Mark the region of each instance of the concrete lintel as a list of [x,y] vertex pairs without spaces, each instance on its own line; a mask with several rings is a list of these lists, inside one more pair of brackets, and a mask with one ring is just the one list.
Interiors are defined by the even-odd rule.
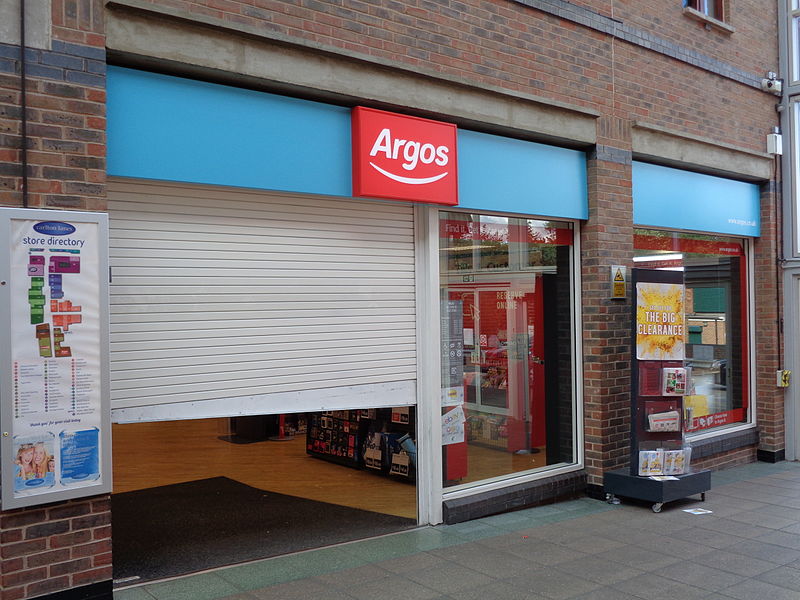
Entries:
[[551,141],[574,147],[586,147],[596,141],[596,111],[497,88],[478,87],[467,82],[420,70],[416,72],[362,57],[338,49],[301,46],[246,26],[186,13],[180,16],[175,9],[156,8],[136,0],[115,0],[106,6],[107,45],[110,58],[123,65],[150,68],[281,93],[289,93],[315,99],[349,105],[360,103],[448,120],[463,126],[490,132],[543,141]]
[[651,160],[663,164],[747,181],[760,182],[771,180],[774,176],[774,159],[771,155],[672,130],[652,124],[636,121],[632,128],[632,143],[634,160]]
[[[27,0],[25,3],[26,13],[25,17],[26,23],[25,29],[26,47],[47,50],[51,49],[52,26],[51,9],[51,0]],[[21,0],[0,0],[0,42],[18,45],[20,41],[20,4]]]

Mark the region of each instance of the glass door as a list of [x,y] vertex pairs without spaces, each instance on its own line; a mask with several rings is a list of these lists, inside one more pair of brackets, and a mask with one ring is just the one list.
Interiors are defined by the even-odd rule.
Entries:
[[519,450],[530,449],[527,439],[529,435],[527,424],[532,412],[530,404],[532,391],[529,382],[533,359],[539,361],[538,357],[533,356],[537,314],[535,286],[536,276],[532,274],[524,281],[481,281],[482,277],[473,283],[453,285],[447,289],[448,299],[459,302],[463,312],[465,405],[467,409],[486,416],[487,426],[483,436],[485,443]]

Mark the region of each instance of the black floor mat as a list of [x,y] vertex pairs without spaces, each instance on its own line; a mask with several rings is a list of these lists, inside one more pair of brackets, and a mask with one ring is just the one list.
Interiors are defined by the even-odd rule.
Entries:
[[112,495],[114,580],[139,576],[138,581],[151,580],[378,535],[416,526],[416,522],[410,519],[335,505],[261,490],[224,477],[207,479]]

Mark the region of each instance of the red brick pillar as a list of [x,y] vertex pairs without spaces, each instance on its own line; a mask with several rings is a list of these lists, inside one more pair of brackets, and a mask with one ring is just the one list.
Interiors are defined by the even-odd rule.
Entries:
[[784,389],[776,386],[776,370],[784,368],[783,359],[782,306],[783,299],[782,282],[783,272],[776,259],[780,255],[778,234],[781,224],[777,210],[778,197],[773,183],[762,185],[761,202],[761,236],[754,241],[754,269],[753,278],[755,289],[755,326],[750,339],[756,356],[755,388],[756,394],[756,410],[760,441],[758,449],[759,458],[768,461],[784,460],[785,454]]
[[584,387],[583,394],[586,465],[590,493],[599,493],[604,471],[628,465],[630,415],[631,289],[626,300],[611,300],[611,265],[632,266],[633,234],[630,134],[630,123],[615,117],[602,117],[598,124],[598,144],[588,161],[588,185],[589,219],[582,228],[581,243],[582,262],[583,326],[582,330]]
[[69,589],[81,588],[87,599],[111,598],[111,528],[110,497],[104,496],[50,504],[42,506],[0,512],[0,600],[17,600],[42,596]]

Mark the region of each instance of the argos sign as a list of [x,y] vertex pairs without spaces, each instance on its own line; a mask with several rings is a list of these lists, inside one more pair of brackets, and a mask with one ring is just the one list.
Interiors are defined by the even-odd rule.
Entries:
[[361,107],[354,107],[352,115],[353,182],[353,196],[370,197],[450,205],[458,205],[458,188],[456,142],[456,125]]

